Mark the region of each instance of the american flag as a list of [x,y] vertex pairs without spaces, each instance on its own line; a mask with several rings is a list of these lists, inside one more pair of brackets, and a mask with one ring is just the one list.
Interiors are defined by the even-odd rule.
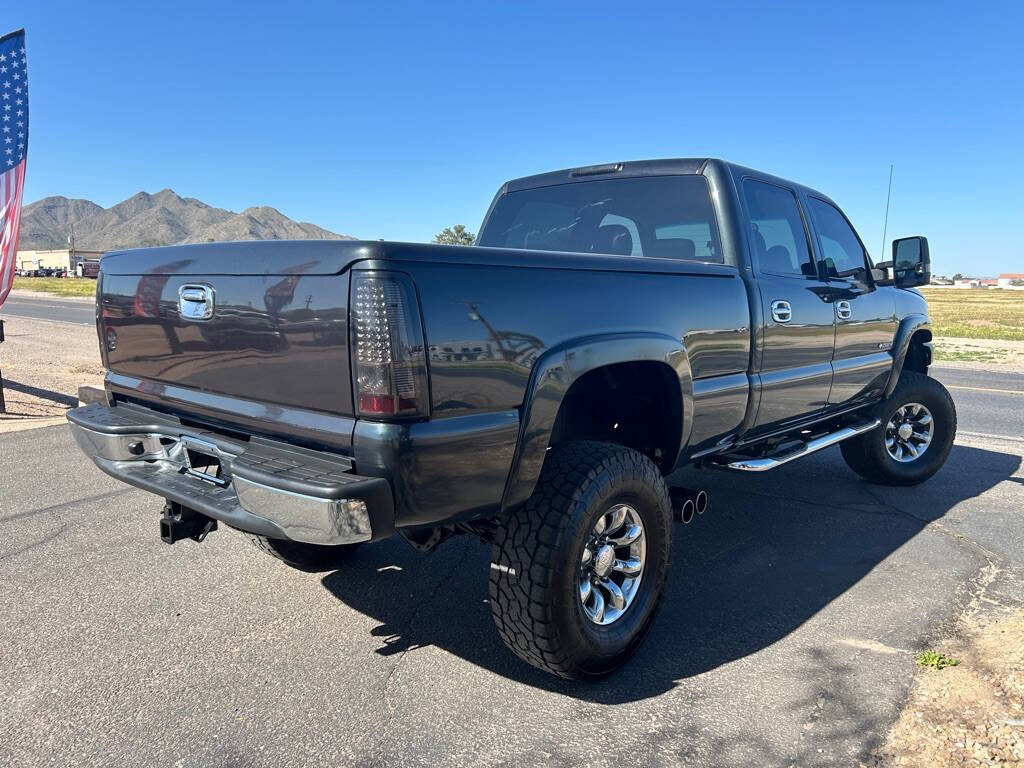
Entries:
[[28,140],[28,95],[25,38],[24,29],[0,37],[0,306],[4,302],[13,283],[21,214]]

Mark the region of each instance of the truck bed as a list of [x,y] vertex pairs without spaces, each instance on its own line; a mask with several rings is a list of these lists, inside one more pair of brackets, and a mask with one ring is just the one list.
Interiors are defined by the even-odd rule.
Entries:
[[[686,341],[696,379],[745,372],[749,357],[748,308],[735,268],[663,259],[380,242],[276,241],[193,245],[114,252],[104,257],[100,294],[102,347],[114,385],[133,386],[141,398],[154,395],[153,385],[163,384],[248,401],[343,416],[354,414],[348,347],[349,272],[353,265],[411,273],[421,300],[431,378],[433,418],[519,407],[534,363],[544,352],[573,337],[654,327]],[[183,320],[178,309],[179,290],[197,284],[212,288],[217,311],[208,321]],[[685,285],[698,279],[702,287],[691,292]],[[730,331],[722,331],[722,317],[727,317]],[[643,295],[643,314],[636,302]]]

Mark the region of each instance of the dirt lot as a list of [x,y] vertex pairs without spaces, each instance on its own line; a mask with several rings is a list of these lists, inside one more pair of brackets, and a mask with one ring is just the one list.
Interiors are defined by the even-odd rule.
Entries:
[[897,722],[891,730],[884,746],[876,754],[872,766],[906,766],[910,768],[938,768],[942,766],[1012,765],[1024,761],[1024,612],[1015,612],[979,620],[969,615],[962,620],[956,636],[942,643],[942,652],[960,663],[941,669],[925,668],[919,673],[912,692]]
[[8,317],[5,321],[5,341],[0,347],[0,369],[3,375],[7,414],[0,414],[0,433],[63,422],[65,409],[77,404],[77,392],[80,385],[102,386],[103,372],[100,361],[95,329],[89,326]]
[[934,341],[935,362],[948,367],[1002,370],[1024,373],[1024,341],[960,338],[935,336]]

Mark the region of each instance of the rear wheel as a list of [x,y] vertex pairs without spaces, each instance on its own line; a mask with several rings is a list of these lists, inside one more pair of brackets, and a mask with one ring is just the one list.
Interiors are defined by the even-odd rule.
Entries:
[[615,444],[581,441],[555,446],[548,454],[533,496],[496,529],[492,551],[490,594],[493,619],[506,645],[527,662],[561,677],[579,679],[599,677],[616,669],[634,653],[652,624],[668,572],[671,541],[671,510],[667,488],[657,467],[641,453]]
[[309,572],[319,572],[337,569],[361,544],[352,544],[332,546],[311,544],[283,539],[278,539],[246,533],[247,538],[260,550],[296,569]]
[[892,395],[877,408],[875,412],[881,422],[876,429],[845,441],[841,445],[842,454],[850,468],[870,482],[897,486],[919,484],[934,475],[944,464],[952,447],[957,424],[955,407],[946,389],[937,381],[921,373],[904,371]]

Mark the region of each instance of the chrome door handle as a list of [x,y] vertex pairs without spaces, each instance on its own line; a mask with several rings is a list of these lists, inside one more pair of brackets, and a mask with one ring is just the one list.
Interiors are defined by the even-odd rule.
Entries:
[[780,323],[788,323],[792,318],[792,309],[790,303],[784,300],[776,300],[771,303],[771,316],[774,321]]
[[852,311],[850,302],[846,300],[843,300],[836,303],[836,314],[839,319],[849,319],[852,315]]

